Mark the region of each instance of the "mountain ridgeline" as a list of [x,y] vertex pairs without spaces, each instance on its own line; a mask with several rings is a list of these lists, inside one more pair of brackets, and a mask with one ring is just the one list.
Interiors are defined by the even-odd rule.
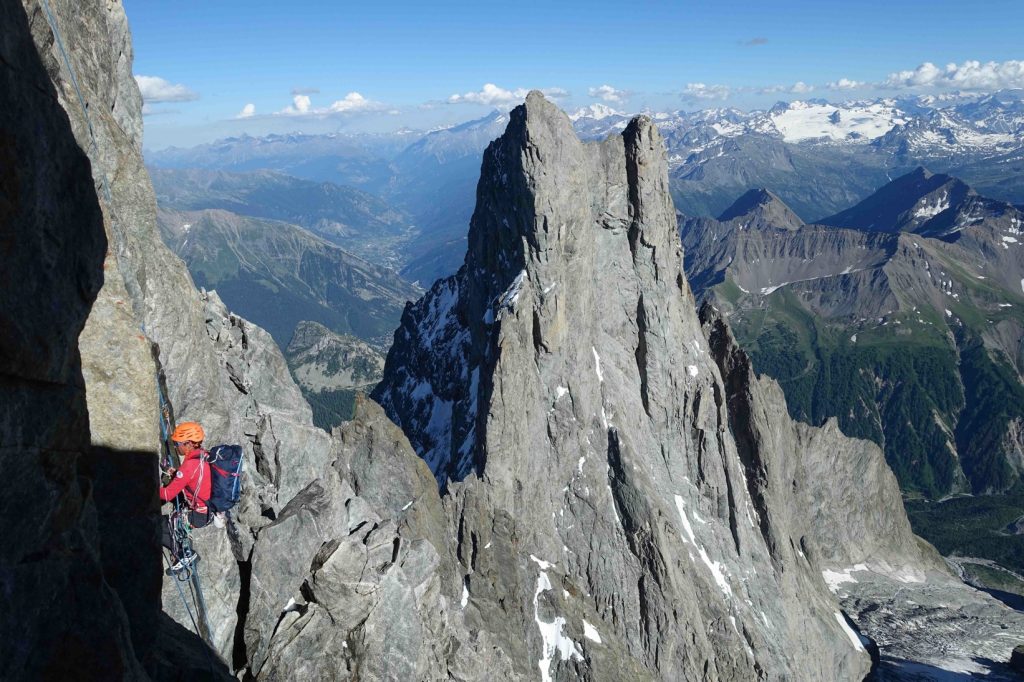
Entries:
[[196,169],[153,169],[152,176],[159,206],[164,209],[182,211],[216,209],[248,217],[279,221],[300,226],[356,255],[380,266],[396,267],[401,263],[400,245],[409,235],[411,218],[376,196],[355,188],[324,182],[314,182],[266,170],[237,173]]
[[[790,420],[777,384],[755,376],[724,322],[707,306],[698,318],[682,264],[662,139],[649,119],[636,118],[619,134],[589,145],[578,141],[568,117],[534,91],[513,113],[506,132],[485,152],[464,265],[407,309],[386,363],[383,380],[373,394],[438,478],[452,525],[467,621],[488,631],[516,675],[529,676],[539,665],[542,679],[858,679],[867,672],[868,659],[821,578],[832,570],[861,570],[884,582],[949,585],[939,556],[910,533],[897,484],[876,445],[844,436],[833,420],[820,429]],[[903,619],[901,608],[886,604],[889,627]],[[989,636],[998,627],[991,614],[978,621]]]
[[1024,213],[1012,205],[982,197],[958,179],[917,169],[885,186],[859,204],[813,226],[794,223],[781,200],[762,192],[764,202],[752,202],[747,194],[717,220],[680,218],[688,275],[698,295],[714,302],[728,317],[742,345],[752,353],[756,368],[781,382],[792,416],[815,424],[835,416],[844,432],[878,442],[906,490],[937,498],[953,492],[989,493],[1020,489],[1024,463],[1024,384]]
[[[781,102],[767,110],[746,112],[728,108],[652,113],[663,136],[669,158],[670,188],[677,207],[689,216],[718,216],[751,187],[768,187],[807,222],[842,211],[871,195],[880,185],[921,165],[958,176],[987,196],[1015,203],[1024,202],[1021,173],[1024,163],[1024,90],[1006,90],[986,95],[947,97],[922,96],[832,103],[819,100]],[[229,138],[190,149],[171,149],[147,152],[147,160],[154,168],[194,168],[249,172],[264,168],[311,180],[355,187],[378,196],[409,217],[414,228],[401,264],[406,278],[426,284],[457,271],[465,245],[465,226],[472,212],[481,151],[502,132],[508,113],[497,110],[477,120],[430,132],[399,131],[392,134],[277,135]],[[599,140],[622,131],[632,117],[604,106],[582,108],[572,116],[574,128],[583,139]]]

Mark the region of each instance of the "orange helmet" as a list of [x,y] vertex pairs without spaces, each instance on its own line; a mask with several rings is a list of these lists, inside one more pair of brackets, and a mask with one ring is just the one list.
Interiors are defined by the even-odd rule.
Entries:
[[203,429],[199,423],[193,422],[182,422],[174,430],[171,437],[173,441],[178,443],[187,442],[201,443],[205,438],[205,434]]

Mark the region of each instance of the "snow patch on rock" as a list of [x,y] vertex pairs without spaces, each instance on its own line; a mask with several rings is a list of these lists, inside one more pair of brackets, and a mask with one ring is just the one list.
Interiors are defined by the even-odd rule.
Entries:
[[595,627],[584,619],[582,622],[583,624],[585,638],[586,638],[599,644],[602,642],[599,632]]
[[866,651],[858,636],[849,625],[841,612],[837,611],[834,614],[837,621],[850,640],[856,650],[862,652]]
[[719,588],[726,597],[732,597],[732,590],[724,571],[724,565],[720,562],[715,561],[710,558],[702,544],[697,542],[691,525],[685,511],[685,503],[681,495],[674,495],[675,502],[686,536],[681,536],[684,542],[688,542],[696,548],[701,559],[711,572],[714,579]]
[[842,583],[856,583],[858,582],[851,574],[856,571],[866,571],[870,569],[863,563],[838,571],[827,569],[822,571],[822,576],[829,588],[834,594]]
[[572,659],[583,660],[583,656],[577,643],[562,633],[566,620],[563,616],[557,616],[550,623],[540,619],[538,598],[543,592],[551,590],[552,586],[545,569],[554,565],[530,555],[531,560],[535,561],[541,568],[538,575],[533,601],[535,622],[542,638],[542,656],[537,662],[543,682],[551,682],[550,666],[557,651],[562,661]]

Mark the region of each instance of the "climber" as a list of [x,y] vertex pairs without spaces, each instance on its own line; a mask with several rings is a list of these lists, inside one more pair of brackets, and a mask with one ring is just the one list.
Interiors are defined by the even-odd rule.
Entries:
[[[165,502],[173,501],[180,493],[188,506],[183,521],[192,528],[202,528],[210,523],[211,515],[208,503],[211,492],[211,476],[208,454],[201,446],[206,436],[200,424],[193,422],[183,422],[174,429],[171,438],[182,462],[177,469],[170,468],[165,471],[171,478],[169,484],[160,488],[160,499]],[[174,532],[177,518],[163,516],[162,545],[172,552],[173,562],[172,571],[180,569],[195,561],[198,556],[193,552],[182,552]]]

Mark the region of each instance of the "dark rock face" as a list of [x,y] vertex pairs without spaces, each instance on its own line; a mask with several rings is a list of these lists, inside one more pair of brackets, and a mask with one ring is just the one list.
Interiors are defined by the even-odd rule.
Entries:
[[[156,628],[158,575],[143,566],[133,580],[113,573],[101,553],[120,539],[108,536],[105,500],[101,499],[112,476],[121,476],[128,491],[123,517],[129,533],[136,529],[137,517],[152,513],[155,482],[146,467],[153,464],[152,454],[123,449],[137,433],[117,443],[123,448],[106,453],[93,447],[83,365],[78,339],[104,285],[104,259],[109,235],[89,160],[78,137],[80,120],[69,116],[67,94],[60,87],[68,72],[56,54],[49,25],[37,3],[3,2],[0,9],[0,239],[5,263],[0,276],[0,413],[0,465],[5,481],[0,500],[0,614],[0,638],[4,643],[0,671],[2,679],[130,679],[143,675],[139,659],[153,641],[137,618],[150,616]],[[104,13],[83,12],[75,29],[90,37],[102,31],[99,51],[107,39]],[[134,556],[143,561],[155,539],[142,537]],[[97,456],[114,465],[109,470],[93,465]],[[135,350],[149,350],[133,338]]]
[[[360,417],[368,442],[360,451],[373,462],[353,465],[359,481],[404,481],[418,498],[399,518],[358,498],[334,467],[336,444],[311,423],[311,411],[292,380],[282,354],[266,332],[229,312],[214,292],[198,293],[183,264],[158,239],[154,198],[140,158],[141,102],[131,71],[131,44],[123,9],[116,3],[56,1],[48,3],[52,16],[36,1],[1,6],[4,92],[0,126],[2,201],[4,239],[12,265],[4,269],[1,385],[5,394],[0,449],[6,480],[0,516],[5,544],[0,559],[4,679],[178,679],[181,675],[230,680],[229,666],[268,678],[292,676],[292,663],[319,658],[321,649],[292,645],[291,653],[267,667],[269,646],[287,646],[272,637],[286,608],[278,595],[302,596],[303,577],[332,563],[323,543],[351,543],[339,557],[344,571],[362,569],[368,556],[381,571],[361,580],[370,588],[349,611],[320,591],[317,603],[340,642],[353,638],[344,658],[315,662],[328,678],[347,665],[366,680],[416,676],[406,672],[434,668],[426,652],[409,668],[379,642],[401,641],[401,652],[427,651],[436,639],[411,630],[383,639],[376,633],[394,631],[390,612],[410,613],[423,603],[425,622],[440,633],[438,592],[419,588],[439,582],[434,570],[442,554],[419,536],[437,526],[441,505],[429,474],[405,443],[371,428],[373,417]],[[157,537],[158,370],[166,376],[167,397],[177,419],[202,421],[210,443],[238,442],[246,448],[244,493],[228,532],[211,527],[195,533],[212,648],[202,645],[171,578],[163,586],[163,608],[177,623],[161,613],[161,561]],[[409,466],[386,464],[385,446]],[[61,52],[50,21],[69,50],[70,66]],[[380,427],[394,429],[377,409]]]
[[1024,673],[1024,645],[1016,646],[1012,653],[1010,663],[1012,669],[1019,673]]
[[[757,380],[719,323],[698,321],[682,270],[662,141],[650,120],[636,119],[619,135],[594,144],[579,143],[566,116],[534,92],[513,114],[507,131],[485,154],[465,265],[407,309],[387,362],[384,379],[374,394],[449,491],[444,500],[457,541],[454,554],[466,588],[466,627],[490,633],[522,676],[589,679],[861,679],[871,662],[829,595],[820,573],[823,563],[882,555],[895,564],[945,574],[934,553],[919,548],[903,515],[898,489],[876,446],[846,438],[833,425],[821,431],[791,422],[777,386]],[[831,498],[863,474],[875,485],[871,512],[860,512],[861,496],[851,491]]]

